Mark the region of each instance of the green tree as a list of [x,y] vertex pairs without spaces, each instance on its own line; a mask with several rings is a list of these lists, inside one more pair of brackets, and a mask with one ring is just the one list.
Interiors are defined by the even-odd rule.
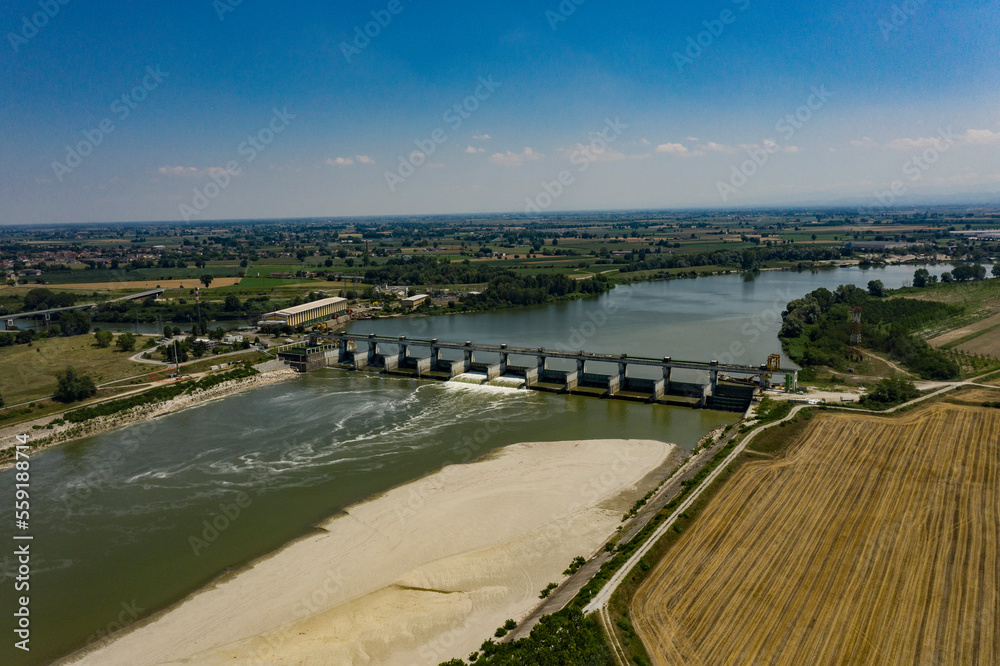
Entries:
[[121,352],[130,352],[134,350],[136,342],[136,338],[134,334],[127,332],[118,337],[116,343],[116,349]]
[[59,320],[59,326],[62,335],[66,337],[85,334],[89,332],[91,324],[89,316],[82,311],[78,310],[70,310],[62,313]]
[[94,336],[98,347],[103,348],[108,348],[110,345],[113,338],[113,335],[111,331],[103,330],[98,330]]
[[163,327],[163,337],[168,338],[172,337],[173,333],[173,329],[171,326],[167,325]]
[[214,280],[213,276],[209,274],[205,274],[200,277],[201,283],[206,287],[204,288],[209,288]]
[[906,402],[919,397],[920,393],[912,381],[900,374],[883,379],[860,401],[867,406],[877,408],[882,408]]
[[995,277],[1000,278],[1000,263],[998,263],[993,266],[992,271],[992,275]]
[[57,374],[58,381],[54,399],[59,402],[68,403],[84,400],[96,394],[97,390],[95,383],[89,376],[81,375],[73,368],[68,366],[65,370]]
[[2,408],[6,405],[1,394],[0,397],[0,408]]
[[225,299],[224,309],[228,312],[236,312],[242,310],[242,304],[239,298],[236,294],[228,294]]
[[930,277],[930,273],[926,269],[922,268],[915,271],[913,281],[913,286],[917,288],[925,288],[928,284]]
[[868,291],[871,296],[880,298],[885,296],[887,293],[883,282],[879,280],[872,280],[867,284]]

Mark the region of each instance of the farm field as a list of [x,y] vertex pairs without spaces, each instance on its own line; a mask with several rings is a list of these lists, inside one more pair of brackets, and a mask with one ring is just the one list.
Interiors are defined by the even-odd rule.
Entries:
[[[205,288],[198,278],[187,278],[189,279],[157,280],[80,283],[71,283],[55,285],[46,287],[61,291],[82,290],[127,290],[134,291],[161,288],[167,289],[180,288]],[[211,289],[236,285],[240,284],[242,278],[215,278],[210,285]]]
[[1000,410],[939,402],[896,419],[863,415],[819,414],[784,458],[746,464],[718,493],[669,554],[658,563],[632,600],[631,619],[656,664],[769,663],[773,664],[914,663],[1000,663],[1000,558],[997,553],[1000,521]]

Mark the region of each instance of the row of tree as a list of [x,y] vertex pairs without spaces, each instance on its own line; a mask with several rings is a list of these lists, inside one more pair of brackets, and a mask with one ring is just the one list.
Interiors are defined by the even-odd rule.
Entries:
[[478,294],[469,295],[462,299],[463,308],[475,310],[487,310],[508,307],[543,304],[576,293],[590,295],[604,293],[614,286],[604,275],[599,274],[588,280],[573,280],[564,275],[545,274],[534,276],[520,276],[508,271],[490,280],[486,290]]

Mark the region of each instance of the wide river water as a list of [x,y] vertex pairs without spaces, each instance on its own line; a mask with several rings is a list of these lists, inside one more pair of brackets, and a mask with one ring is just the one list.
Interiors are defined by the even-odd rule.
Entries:
[[[173,604],[223,573],[273,551],[349,505],[451,463],[464,462],[514,442],[596,438],[652,438],[690,448],[711,429],[737,420],[734,414],[455,384],[446,384],[326,370],[201,405],[185,411],[37,453],[31,459],[31,574],[31,653],[14,649],[13,590],[17,568],[13,540],[14,469],[0,472],[0,536],[6,544],[0,556],[0,587],[3,591],[1,664],[43,664],[119,627]],[[913,266],[869,270],[839,269],[816,272],[766,272],[748,281],[737,275],[641,284],[617,289],[601,297],[543,307],[484,314],[356,322],[351,332],[518,345],[760,365],[780,348],[776,336],[784,303],[817,288],[879,279],[893,288],[912,278]],[[238,517],[222,521],[220,505],[244,504]],[[226,528],[206,533],[205,521],[217,520]]]

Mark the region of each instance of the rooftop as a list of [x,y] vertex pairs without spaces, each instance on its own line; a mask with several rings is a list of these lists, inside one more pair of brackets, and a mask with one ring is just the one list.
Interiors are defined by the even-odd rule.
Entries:
[[270,314],[289,316],[309,311],[320,307],[342,303],[347,303],[347,299],[343,298],[335,297],[312,302],[281,310]]

